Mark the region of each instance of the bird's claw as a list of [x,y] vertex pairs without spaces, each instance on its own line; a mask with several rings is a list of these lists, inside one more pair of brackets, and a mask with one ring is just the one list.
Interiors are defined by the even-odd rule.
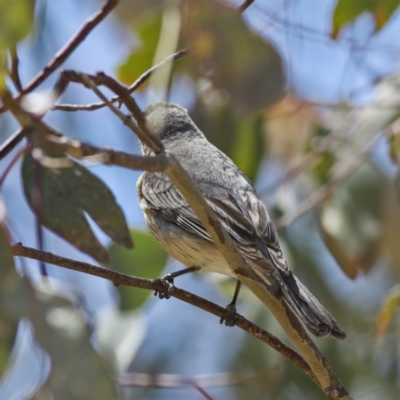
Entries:
[[166,290],[161,291],[157,290],[154,292],[154,296],[157,296],[161,299],[168,299],[172,296],[171,295],[174,288],[174,279],[172,275],[168,274],[163,277],[160,278],[160,281],[166,286]]
[[225,309],[223,314],[220,319],[220,324],[224,324],[225,322],[225,326],[231,327],[235,326],[235,325],[239,318],[239,316],[236,312],[236,308],[234,304],[229,304]]

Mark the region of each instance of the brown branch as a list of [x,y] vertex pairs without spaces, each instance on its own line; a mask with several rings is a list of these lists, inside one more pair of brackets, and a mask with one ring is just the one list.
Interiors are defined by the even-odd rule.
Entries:
[[245,0],[237,9],[237,10],[239,13],[243,13],[248,7],[250,7],[251,4],[253,4],[254,0]]
[[72,53],[85,39],[92,30],[110,13],[117,4],[119,0],[106,0],[102,7],[97,11],[88,19],[86,21],[81,28],[70,40],[67,44],[57,52],[55,56],[24,88],[21,92],[21,94],[29,93],[37,87],[65,61]]
[[0,176],[0,189],[3,184],[8,174],[16,163],[20,158],[23,154],[27,152],[30,146],[28,144],[17,152],[9,163],[6,167],[3,172]]
[[[39,260],[68,269],[85,273],[112,281],[115,286],[123,285],[156,291],[161,291],[165,290],[165,286],[160,279],[146,279],[125,274],[102,267],[83,262],[73,260],[24,246],[20,243],[11,246],[14,256],[19,256]],[[267,344],[288,359],[304,372],[308,376],[319,386],[318,381],[309,367],[302,357],[294,350],[282,342],[276,337],[239,315],[236,325],[237,326]],[[224,315],[225,309],[201,297],[178,288],[174,286],[172,296],[178,299],[210,313],[220,318]]]
[[[188,54],[188,49],[183,49],[167,57],[161,62],[151,68],[140,76],[133,84],[128,87],[128,92],[133,93],[140,87],[158,70],[164,67],[169,63],[174,62]],[[52,110],[71,111],[93,111],[104,107],[108,105],[108,102],[102,102],[87,104],[78,104],[74,105],[68,104],[59,104],[54,106]],[[113,103],[120,101],[119,96],[114,96],[107,101]]]
[[107,148],[103,148],[69,139],[64,136],[47,135],[39,140],[38,143],[42,149],[51,152],[67,154],[77,159],[86,159],[90,158],[91,161],[97,161],[109,165],[113,165],[135,170],[144,170],[154,172],[158,172],[165,171],[169,165],[169,160],[164,152],[154,156],[143,156],[125,153],[121,151],[117,151]]
[[122,122],[132,130],[139,138],[143,142],[157,154],[163,151],[163,146],[159,138],[155,135],[151,133],[147,134],[140,129],[135,122],[131,119],[129,115],[126,115],[110,102],[98,88],[98,86],[106,86],[119,96],[121,102],[123,102],[130,112],[137,114],[138,110],[140,110],[135,101],[131,96],[127,88],[112,78],[103,73],[99,73],[96,75],[85,74],[71,70],[67,70],[62,73],[62,78],[72,82],[80,83],[94,91],[103,102],[105,102],[112,112],[120,118]]
[[15,46],[10,50],[11,56],[11,70],[9,75],[17,90],[17,91],[21,92],[22,90],[22,84],[20,79],[19,70],[19,60],[16,46]]
[[26,135],[26,129],[20,129],[8,138],[0,147],[0,160],[1,160],[6,156],[14,149],[17,144],[21,142]]

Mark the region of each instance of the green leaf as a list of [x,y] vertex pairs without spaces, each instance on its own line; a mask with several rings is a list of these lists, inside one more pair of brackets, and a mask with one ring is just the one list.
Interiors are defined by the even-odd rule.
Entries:
[[195,82],[202,78],[211,81],[213,86],[229,96],[229,101],[233,103],[236,111],[245,114],[254,110],[266,107],[281,98],[284,92],[285,78],[281,56],[271,43],[251,32],[236,10],[220,2],[199,0],[184,3],[182,34],[182,47],[190,48],[190,55],[180,62],[185,66],[185,70]]
[[352,21],[364,12],[371,12],[375,20],[376,26],[377,29],[381,29],[385,24],[400,4],[399,0],[359,0],[355,1],[351,0],[339,0],[333,14],[333,28],[332,37],[337,38],[340,29],[346,24]]
[[245,118],[238,124],[238,131],[232,154],[232,158],[235,163],[245,174],[248,177],[252,180],[254,180],[258,171],[259,166],[263,156],[263,150],[264,150],[262,138],[262,118],[259,114],[251,117]]
[[383,202],[387,181],[380,171],[370,162],[365,164],[335,191],[322,209],[320,219],[322,235],[328,248],[342,269],[350,278],[355,278],[359,269],[367,273],[374,264],[380,254],[381,242],[383,235]]
[[389,327],[390,322],[392,321],[400,305],[400,285],[397,285],[391,289],[385,299],[378,314],[377,318],[376,327],[375,331],[376,337],[380,338],[384,336],[387,332]]
[[[110,249],[111,259],[110,268],[124,273],[152,279],[160,276],[165,266],[169,254],[160,246],[155,238],[148,233],[138,230],[132,230],[131,234],[135,241],[135,250],[127,250],[117,245],[113,244]],[[120,308],[123,310],[129,310],[140,307],[147,299],[151,292],[143,289],[126,287],[118,287],[121,298]]]
[[320,156],[322,156],[315,167],[314,167],[312,171],[313,173],[321,184],[326,183],[326,182],[329,178],[331,169],[334,165],[336,160],[334,154],[330,152],[325,152],[325,153]]
[[30,31],[32,27],[35,2],[34,0],[0,0],[0,53],[15,45],[19,41],[23,39]]
[[117,75],[120,80],[126,84],[130,84],[144,72],[152,67],[154,56],[157,46],[161,29],[162,14],[158,10],[150,13],[146,13],[138,22],[134,24],[134,29],[140,39],[141,43],[139,47],[134,49],[125,62],[118,67]]
[[[108,252],[100,243],[92,231],[86,217],[85,212],[95,221],[102,230],[116,242],[130,249],[133,245],[122,211],[116,202],[113,194],[101,180],[85,168],[74,162],[72,168],[46,168],[35,162],[30,154],[23,159],[22,172],[23,184],[28,203],[43,225],[69,242],[82,251],[90,255],[100,262],[108,263],[109,257]],[[38,184],[41,191],[35,190]]]

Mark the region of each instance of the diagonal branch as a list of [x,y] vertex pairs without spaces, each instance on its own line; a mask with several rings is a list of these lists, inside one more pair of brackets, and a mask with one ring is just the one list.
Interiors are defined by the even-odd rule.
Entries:
[[110,13],[117,4],[119,0],[106,0],[102,7],[85,22],[81,28],[69,41],[65,46],[58,51],[53,59],[51,59],[48,63],[22,90],[21,94],[25,94],[29,93],[42,83],[50,75],[60,66],[85,39],[92,30]]
[[237,8],[237,10],[240,14],[247,10],[247,8],[248,8],[253,4],[254,0],[244,0],[242,4]]
[[[165,290],[165,286],[160,279],[146,279],[125,274],[102,267],[83,262],[73,260],[24,246],[20,243],[12,246],[14,256],[19,256],[38,260],[40,259],[47,263],[55,265],[72,270],[81,272],[106,279],[112,282],[117,286],[122,285],[157,291]],[[270,346],[292,362],[308,376],[319,386],[318,381],[305,361],[297,352],[282,342],[274,336],[246,319],[242,315],[238,317],[237,326]],[[178,299],[212,314],[220,318],[224,314],[225,309],[201,297],[178,288],[174,286],[172,296]]]
[[26,135],[26,129],[22,128],[24,129],[20,129],[9,137],[0,147],[0,160],[1,160],[6,156],[14,149],[16,145],[22,141]]
[[[128,92],[133,93],[143,85],[155,72],[173,62],[183,57],[188,54],[188,49],[183,49],[167,57],[161,62],[157,64],[148,70],[139,77],[133,84],[128,87]],[[58,104],[53,107],[53,110],[70,111],[93,111],[104,107],[108,105],[108,103],[103,101],[102,102],[87,104]],[[120,100],[119,96],[115,96],[107,100],[111,103],[119,102]]]

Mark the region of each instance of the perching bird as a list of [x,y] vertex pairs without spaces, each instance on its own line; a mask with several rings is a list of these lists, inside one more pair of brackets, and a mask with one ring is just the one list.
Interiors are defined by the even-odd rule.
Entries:
[[[289,269],[280,247],[275,227],[250,181],[227,156],[210,143],[193,122],[183,107],[170,103],[158,103],[148,107],[145,112],[149,126],[159,137],[167,150],[174,155],[193,180],[235,243],[247,263],[272,290],[280,295],[312,333],[318,337],[330,335],[342,340],[347,336],[335,320]],[[175,258],[191,270],[204,270],[232,276],[230,268],[214,244],[211,238],[185,199],[166,175],[160,172],[144,172],[138,180],[137,187],[141,206],[150,231],[165,249]],[[142,144],[142,154],[151,155],[151,149]]]

